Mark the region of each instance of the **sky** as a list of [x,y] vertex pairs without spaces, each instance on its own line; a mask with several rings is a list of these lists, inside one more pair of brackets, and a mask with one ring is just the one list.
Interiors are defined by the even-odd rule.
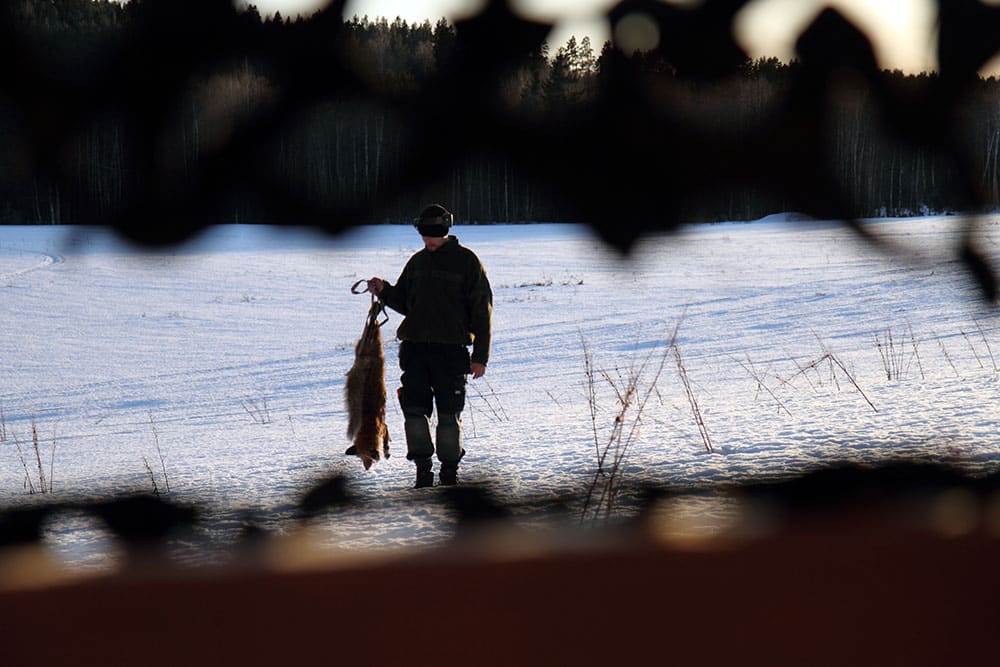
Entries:
[[[935,68],[933,30],[935,20],[932,0],[756,0],[739,15],[735,27],[739,41],[752,57],[774,56],[787,61],[793,56],[793,45],[797,36],[823,6],[836,6],[873,37],[877,56],[882,67],[914,72]],[[610,27],[602,16],[619,0],[511,0],[513,7],[528,17],[555,23],[556,27],[548,40],[554,51],[572,35],[589,36],[595,50],[612,37]],[[433,22],[443,16],[452,20],[478,12],[483,0],[349,0],[346,10],[348,15],[394,18],[398,16],[410,22],[429,19]],[[254,0],[263,14],[279,11],[285,16],[314,11],[325,0]],[[696,4],[699,0],[666,0],[679,4]],[[991,67],[990,71],[1000,71],[1000,61],[995,60],[997,67]],[[985,0],[989,4],[1000,4],[1000,0]]]

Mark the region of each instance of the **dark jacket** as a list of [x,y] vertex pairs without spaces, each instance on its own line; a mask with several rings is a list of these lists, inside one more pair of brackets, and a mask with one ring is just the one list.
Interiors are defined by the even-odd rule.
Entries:
[[491,336],[492,290],[479,258],[470,250],[460,245],[456,236],[449,236],[447,242],[435,251],[422,249],[410,258],[395,285],[385,284],[380,296],[387,306],[405,316],[397,331],[397,337],[404,341],[473,345],[471,362],[486,365],[489,359]]

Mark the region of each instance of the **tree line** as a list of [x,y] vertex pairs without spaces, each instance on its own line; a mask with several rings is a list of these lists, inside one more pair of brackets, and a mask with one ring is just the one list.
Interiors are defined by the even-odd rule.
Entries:
[[[399,155],[412,139],[398,121],[399,109],[371,103],[371,97],[346,97],[318,100],[288,123],[263,150],[268,173],[300,197],[321,201],[364,201],[383,190],[400,168]],[[829,119],[828,156],[833,174],[859,217],[947,212],[954,206],[955,168],[947,157],[894,140],[892,130],[882,124],[874,92],[848,82],[842,87]],[[65,178],[32,172],[15,187],[0,183],[0,224],[72,224],[114,210],[140,187],[132,142],[136,131],[126,109],[111,109],[79,126],[69,145],[59,147]],[[199,71],[165,112],[158,140],[158,170],[181,185],[201,176],[201,158],[211,147],[225,141],[241,118],[279,98],[282,82],[271,77],[268,64],[247,56]],[[472,152],[470,158],[452,168],[447,178],[388,199],[371,221],[406,221],[428,201],[447,203],[465,223],[567,221],[571,217],[546,190],[526,177],[502,155]],[[633,64],[667,86],[670,112],[710,135],[737,139],[764,126],[787,91],[796,66],[773,58],[746,62],[734,78],[713,83],[682,80],[654,52],[629,55]],[[398,96],[417,89],[431,79],[456,38],[455,28],[446,21],[414,23],[355,17],[344,21],[337,51],[371,88]],[[496,83],[501,111],[521,119],[585,112],[601,87],[612,46],[605,43],[598,52],[587,38],[572,38],[553,52],[546,44],[526,56]],[[69,75],[111,52],[143,10],[143,0],[12,0],[15,29]],[[991,206],[1000,208],[1000,81],[983,78],[964,111],[962,129],[951,141],[973,158],[978,184]],[[753,219],[787,208],[780,196],[735,184],[722,192],[701,193],[687,212],[692,221]],[[294,41],[303,30],[316,29],[314,17],[261,16],[253,5],[240,12],[240,20],[265,34]],[[252,193],[236,193],[219,214],[219,222],[284,222],[266,219],[254,205]],[[16,110],[0,98],[0,139],[7,147],[22,143]],[[895,72],[883,72],[890,85],[902,90],[926,85],[935,75]],[[0,176],[15,169],[0,163]],[[463,104],[460,97],[441,104]]]

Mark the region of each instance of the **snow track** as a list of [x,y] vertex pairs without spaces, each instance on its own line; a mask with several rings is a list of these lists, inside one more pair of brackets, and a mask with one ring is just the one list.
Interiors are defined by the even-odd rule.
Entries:
[[[64,262],[65,258],[60,255],[19,251],[6,251],[0,247],[0,285],[10,286],[15,279],[35,271],[45,269]],[[25,263],[29,265],[24,268],[16,268],[20,265]]]

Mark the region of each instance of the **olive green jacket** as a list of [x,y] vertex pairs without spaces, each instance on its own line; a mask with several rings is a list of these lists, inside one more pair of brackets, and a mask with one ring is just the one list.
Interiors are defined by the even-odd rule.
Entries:
[[386,305],[405,316],[397,331],[397,339],[408,341],[472,345],[471,362],[486,365],[489,358],[491,338],[492,292],[487,276],[479,259],[472,251],[460,245],[456,236],[449,236],[447,242],[435,251],[422,249],[410,258],[395,285],[385,284],[380,296]]

